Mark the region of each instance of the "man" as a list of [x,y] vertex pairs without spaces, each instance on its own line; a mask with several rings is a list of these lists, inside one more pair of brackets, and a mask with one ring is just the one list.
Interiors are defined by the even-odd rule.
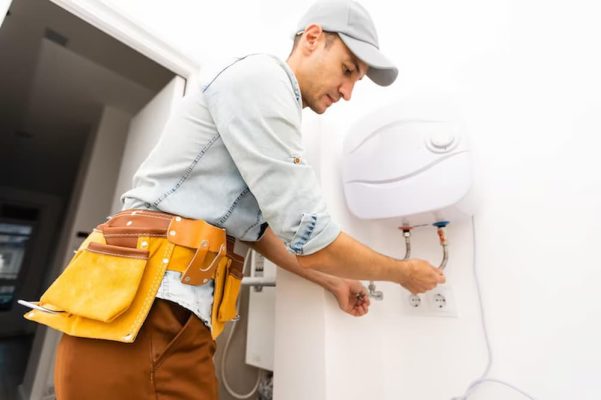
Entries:
[[[136,210],[149,218],[163,218],[164,213],[192,220],[203,220],[248,244],[281,267],[319,284],[334,294],[341,309],[358,317],[367,313],[369,302],[366,290],[357,280],[384,280],[398,283],[414,293],[424,292],[445,281],[441,272],[423,260],[398,260],[379,254],[343,233],[328,213],[312,169],[304,160],[301,138],[301,109],[307,106],[320,115],[340,99],[350,100],[354,85],[365,76],[382,86],[392,84],[398,71],[379,51],[375,28],[366,10],[354,1],[315,4],[299,22],[293,50],[286,63],[268,55],[250,55],[235,61],[210,78],[205,85],[187,96],[169,121],[159,142],[134,176],[134,188],[123,195],[124,210]],[[156,294],[156,300],[133,344],[64,335],[58,348],[55,380],[58,399],[217,399],[217,384],[213,367],[214,337],[220,332],[222,320],[215,315],[222,309],[216,307],[218,294],[231,303],[236,298],[227,298],[228,284],[237,287],[234,279],[222,287],[218,278],[187,285],[186,274],[166,252],[162,261],[168,266]],[[138,223],[133,211],[127,225]],[[137,251],[149,244],[138,240]],[[131,215],[126,211],[114,220]],[[176,232],[168,230],[166,235],[176,236]]]

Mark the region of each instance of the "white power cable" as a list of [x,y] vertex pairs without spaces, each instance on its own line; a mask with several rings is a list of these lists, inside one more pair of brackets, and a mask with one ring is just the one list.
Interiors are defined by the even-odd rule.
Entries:
[[463,395],[456,397],[452,397],[451,400],[467,400],[477,386],[487,382],[496,383],[506,386],[516,391],[525,397],[531,400],[536,400],[535,398],[524,391],[509,383],[504,381],[492,378],[487,378],[487,376],[490,371],[493,361],[493,355],[487,328],[483,303],[477,269],[476,235],[475,220],[473,215],[471,220],[472,224],[473,248],[473,270],[480,311],[482,327],[488,355],[488,363],[482,375],[471,383],[466,390]]
[[[233,397],[237,399],[243,400],[251,398],[257,391],[263,375],[262,370],[257,367],[257,381],[251,391],[245,394],[240,394],[234,391],[228,383],[225,368],[227,357],[227,355],[232,338],[239,320],[233,321],[231,329],[228,335],[224,349],[222,353],[221,364],[221,372],[222,382],[227,392]],[[243,270],[245,269],[247,264],[251,258],[250,253],[253,249],[249,249],[246,255]],[[236,309],[239,310],[242,294],[240,293],[237,300]]]

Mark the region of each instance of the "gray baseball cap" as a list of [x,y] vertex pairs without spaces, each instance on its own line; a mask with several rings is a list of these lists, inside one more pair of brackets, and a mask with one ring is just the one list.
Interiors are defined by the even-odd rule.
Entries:
[[320,25],[324,31],[337,33],[341,39],[354,55],[369,66],[367,75],[372,81],[381,86],[388,86],[394,82],[398,74],[398,69],[379,51],[378,38],[374,24],[367,10],[357,2],[350,0],[337,0],[335,1],[319,1],[312,5],[298,23],[295,34],[303,32],[306,27],[313,23]]

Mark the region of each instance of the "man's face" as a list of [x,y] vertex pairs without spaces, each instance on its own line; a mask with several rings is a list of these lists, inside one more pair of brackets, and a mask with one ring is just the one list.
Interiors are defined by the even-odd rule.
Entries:
[[322,35],[316,48],[307,58],[303,74],[299,79],[304,107],[309,106],[315,113],[322,114],[329,107],[340,99],[350,100],[355,83],[363,78],[369,66],[354,56],[338,36],[334,34],[328,38],[326,33],[322,31]]

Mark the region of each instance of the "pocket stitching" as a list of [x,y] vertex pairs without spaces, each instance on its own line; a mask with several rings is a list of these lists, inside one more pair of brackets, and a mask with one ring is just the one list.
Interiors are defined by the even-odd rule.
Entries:
[[[149,308],[149,302],[150,300],[154,301],[158,288],[158,284],[162,281],[164,275],[167,268],[167,265],[163,263],[163,269],[162,273],[156,275],[149,292],[146,296],[143,307],[140,310],[139,314],[130,327],[129,332],[137,332],[142,323],[147,315]],[[163,259],[170,258],[174,245],[168,241],[168,244],[163,255]],[[142,240],[141,236],[138,240]]]
[[94,253],[101,254],[118,257],[130,258],[137,259],[146,260],[149,258],[147,257],[143,257],[128,255],[119,254],[115,253],[105,252],[97,250],[93,250],[88,248],[83,250],[86,251]]

